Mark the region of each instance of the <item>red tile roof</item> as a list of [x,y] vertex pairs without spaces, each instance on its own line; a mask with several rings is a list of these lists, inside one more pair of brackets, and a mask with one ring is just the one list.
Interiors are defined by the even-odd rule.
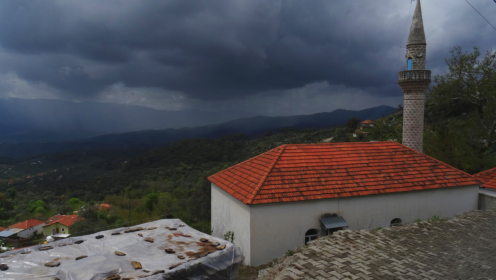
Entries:
[[104,203],[100,204],[99,209],[99,210],[103,210],[103,209],[107,210],[110,209],[111,205],[109,204],[102,204]]
[[208,177],[210,181],[245,204],[257,204],[309,200],[378,194],[481,184],[482,182],[464,172],[396,142],[390,141],[382,142],[324,143],[320,144],[291,144],[280,146]]
[[6,228],[2,227],[0,227],[0,232],[6,230]]
[[474,174],[474,177],[484,182],[485,184],[481,187],[492,188],[496,189],[496,168],[493,168],[476,174]]
[[496,178],[488,182],[483,185],[482,186],[482,187],[496,189]]
[[75,222],[85,218],[80,217],[77,215],[56,215],[46,221],[46,225],[43,227],[49,226],[56,223],[59,223],[66,226],[70,226],[74,224]]
[[43,223],[44,222],[36,219],[30,219],[28,220],[9,226],[9,228],[26,229],[28,229],[34,227]]
[[374,122],[370,120],[366,120],[361,123],[363,124],[373,124]]

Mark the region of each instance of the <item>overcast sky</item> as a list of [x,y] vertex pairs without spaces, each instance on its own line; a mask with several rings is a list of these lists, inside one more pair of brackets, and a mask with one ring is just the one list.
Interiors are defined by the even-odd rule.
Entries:
[[[403,99],[401,90],[397,83],[397,72],[403,70],[406,40],[416,2],[408,0],[309,0],[305,1],[249,0],[187,0],[167,1],[59,0],[47,1],[0,1],[0,97],[49,98],[77,101],[98,101],[133,104],[168,110],[194,109],[213,110],[240,110],[266,115],[310,114],[338,109],[362,109],[382,105],[397,106]],[[422,7],[427,44],[427,68],[438,74],[446,72],[444,59],[449,57],[449,48],[459,45],[468,50],[477,45],[484,51],[496,48],[496,31],[463,0],[422,0]],[[492,24],[496,26],[496,3],[491,0],[469,0]]]

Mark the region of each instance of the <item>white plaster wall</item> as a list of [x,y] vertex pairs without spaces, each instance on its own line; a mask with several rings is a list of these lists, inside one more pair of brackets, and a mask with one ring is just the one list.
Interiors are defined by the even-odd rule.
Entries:
[[447,218],[452,218],[456,215],[478,208],[478,185],[470,186],[418,191],[347,198],[296,202],[290,203],[277,203],[251,206],[251,239],[250,244],[251,250],[245,263],[252,265],[263,264],[283,255],[288,251],[304,245],[304,236],[306,231],[313,228],[320,230],[319,218],[324,213],[336,213],[345,219],[353,230],[364,229],[371,229],[379,227],[388,228],[392,219],[399,218],[405,223],[411,223],[418,218],[425,220],[435,215]]
[[249,264],[250,256],[250,207],[246,205],[212,183],[211,186],[211,219],[212,235],[220,238],[224,238],[224,234],[230,231],[234,232],[234,244],[240,248],[245,257],[245,264]]
[[32,238],[35,231],[38,232],[35,234],[42,234],[43,230],[43,225],[45,225],[44,223],[39,225],[38,225],[22,231],[18,233],[17,234],[18,237],[25,238]]
[[482,210],[490,210],[494,208],[496,208],[496,190],[492,189],[480,189],[479,194],[479,209]]

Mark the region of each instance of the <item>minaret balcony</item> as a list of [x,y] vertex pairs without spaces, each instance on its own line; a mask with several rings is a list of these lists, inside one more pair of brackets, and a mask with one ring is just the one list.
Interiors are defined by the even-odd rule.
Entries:
[[399,82],[418,81],[426,82],[430,83],[431,79],[431,71],[429,70],[409,70],[407,71],[402,71],[398,73],[399,75]]

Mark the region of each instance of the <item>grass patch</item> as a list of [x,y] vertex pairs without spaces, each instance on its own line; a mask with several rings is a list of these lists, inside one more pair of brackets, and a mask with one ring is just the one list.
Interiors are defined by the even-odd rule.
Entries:
[[429,221],[427,222],[441,222],[449,220],[447,218],[443,218],[439,216],[436,215],[431,218],[427,220]]

